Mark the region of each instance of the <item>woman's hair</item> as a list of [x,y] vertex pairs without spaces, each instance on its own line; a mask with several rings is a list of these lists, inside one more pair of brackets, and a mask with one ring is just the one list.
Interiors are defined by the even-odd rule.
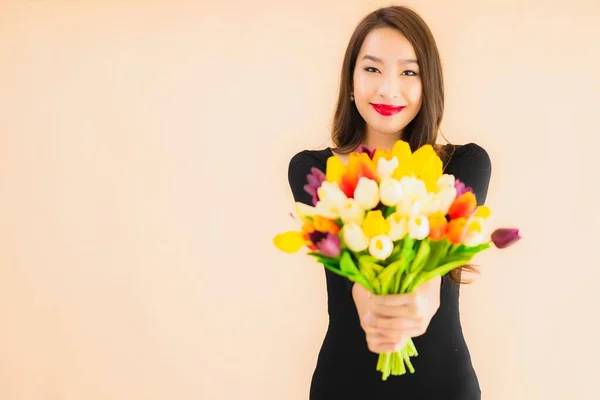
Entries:
[[[353,77],[357,58],[365,38],[372,30],[380,28],[392,28],[400,32],[413,46],[419,64],[422,86],[422,104],[418,113],[404,130],[402,139],[408,142],[413,151],[426,144],[432,144],[446,165],[450,158],[449,150],[453,150],[454,146],[438,146],[436,143],[444,109],[444,90],[441,60],[435,40],[428,26],[418,14],[409,8],[401,6],[391,6],[378,9],[370,13],[359,23],[351,37],[346,50],[341,71],[340,88],[334,115],[332,131],[332,140],[338,153],[348,153],[354,151],[363,143],[366,133],[366,124],[350,97],[353,90]],[[469,283],[461,278],[461,271],[478,272],[473,266],[469,265],[462,268],[451,271],[450,276],[456,283]]]

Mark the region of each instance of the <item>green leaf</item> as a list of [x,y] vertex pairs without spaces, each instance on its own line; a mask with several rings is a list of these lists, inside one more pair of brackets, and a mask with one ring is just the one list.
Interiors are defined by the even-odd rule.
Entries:
[[360,272],[357,267],[353,260],[351,255],[348,251],[344,251],[341,258],[340,263],[340,270],[346,273],[353,275],[358,275]]
[[411,264],[410,269],[409,267],[410,272],[415,273],[421,270],[427,260],[431,249],[429,239],[425,239],[419,242],[419,247],[416,254],[415,258]]
[[386,207],[383,213],[384,218],[388,218],[391,215],[396,211],[396,207],[394,206],[388,206],[390,207]]

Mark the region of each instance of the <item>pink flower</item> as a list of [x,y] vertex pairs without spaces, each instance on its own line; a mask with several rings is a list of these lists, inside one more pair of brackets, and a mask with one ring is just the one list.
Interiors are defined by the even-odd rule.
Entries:
[[457,198],[461,197],[464,193],[468,192],[472,192],[472,188],[468,187],[462,182],[460,180],[456,179],[455,181],[456,197]]
[[492,233],[491,238],[493,242],[496,247],[502,249],[508,247],[514,243],[521,239],[518,229],[501,228],[496,230]]
[[319,199],[318,196],[318,190],[321,185],[326,179],[326,175],[320,170],[318,168],[312,167],[311,169],[311,173],[307,175],[307,179],[308,183],[304,187],[305,191],[312,196],[312,200],[313,206],[317,206],[316,205]]
[[317,246],[323,255],[329,257],[336,257],[341,253],[341,247],[340,240],[335,234],[327,233],[325,237],[317,243]]
[[357,153],[366,153],[372,161],[375,153],[375,149],[372,150],[367,147],[366,146],[361,144],[357,149]]

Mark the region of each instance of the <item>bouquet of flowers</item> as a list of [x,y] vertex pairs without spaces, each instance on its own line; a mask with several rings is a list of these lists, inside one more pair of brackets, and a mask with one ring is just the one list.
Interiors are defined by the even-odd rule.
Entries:
[[[487,206],[477,206],[475,193],[452,175],[444,174],[442,162],[431,145],[425,145],[412,152],[407,142],[398,140],[391,151],[368,149],[362,146],[350,155],[346,164],[336,155],[328,159],[325,173],[313,167],[304,189],[312,195],[313,206],[296,201],[293,215],[301,224],[301,229],[278,234],[273,239],[275,246],[286,253],[294,253],[304,248],[327,269],[363,286],[372,293],[379,295],[407,293],[436,276],[442,276],[470,262],[474,255],[491,247],[504,248],[520,239],[518,229],[496,229],[490,235],[485,223],[491,211]],[[419,355],[413,342],[410,338],[404,348],[395,352],[380,354],[377,367],[385,381],[389,376],[416,372],[409,358]]]

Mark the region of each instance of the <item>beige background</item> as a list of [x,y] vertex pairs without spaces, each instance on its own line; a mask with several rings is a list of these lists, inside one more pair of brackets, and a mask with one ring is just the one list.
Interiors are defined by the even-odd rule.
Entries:
[[[369,11],[388,2],[360,0],[315,1],[0,0],[0,398],[4,400],[307,399],[310,377],[327,323],[323,271],[305,257],[280,255],[270,243],[273,233],[294,227],[287,215],[293,201],[287,183],[287,162],[297,150],[326,146],[342,55],[354,25]],[[407,2],[425,17],[435,34],[443,57],[447,91],[447,112],[442,130],[453,143],[477,142],[490,152],[494,170],[488,199],[497,224],[521,226],[525,239],[509,251],[484,253],[478,258],[484,272],[475,285],[462,289],[463,326],[486,400],[527,399],[598,399],[598,284],[600,277],[598,257],[598,137],[600,9],[599,1],[432,0]]]

